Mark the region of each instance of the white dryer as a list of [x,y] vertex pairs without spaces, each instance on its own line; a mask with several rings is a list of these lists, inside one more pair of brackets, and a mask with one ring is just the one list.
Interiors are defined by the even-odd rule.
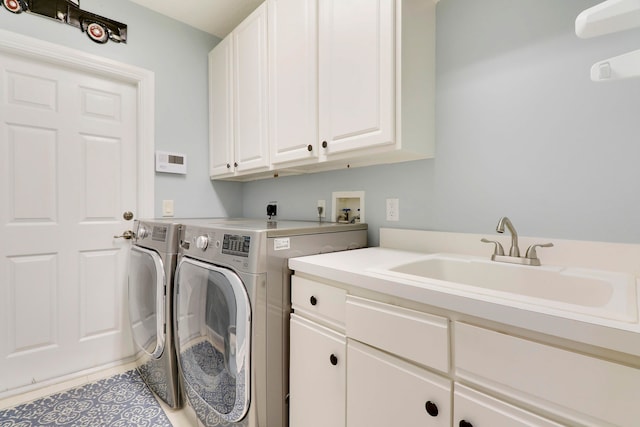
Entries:
[[367,224],[344,224],[292,221],[231,220],[225,223],[213,223],[205,225],[185,225],[181,232],[174,301],[175,340],[180,374],[186,397],[204,426],[283,427],[288,424],[288,376],[290,293],[290,272],[287,261],[290,257],[366,247]]

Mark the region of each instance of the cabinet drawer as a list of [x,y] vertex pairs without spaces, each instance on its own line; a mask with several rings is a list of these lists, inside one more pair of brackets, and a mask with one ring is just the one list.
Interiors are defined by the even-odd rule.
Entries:
[[347,351],[348,366],[347,373],[347,426],[352,427],[379,427],[402,426],[440,427],[451,427],[451,382],[447,379],[356,341],[348,340]]
[[455,322],[455,370],[457,377],[518,399],[542,410],[557,414],[578,424],[590,426],[637,426],[640,418],[640,406],[637,401],[640,394],[640,370],[599,359],[458,322]]
[[454,409],[453,426],[466,425],[471,425],[474,427],[493,427],[498,426],[521,427],[561,427],[563,426],[484,394],[471,389],[456,383],[454,394]]
[[449,350],[448,319],[357,297],[347,296],[346,325],[347,336],[354,339],[432,368],[444,372],[449,372]]
[[344,330],[345,318],[345,312],[346,290],[340,289],[293,275],[292,279],[291,292],[292,305],[293,309],[300,314],[340,330]]

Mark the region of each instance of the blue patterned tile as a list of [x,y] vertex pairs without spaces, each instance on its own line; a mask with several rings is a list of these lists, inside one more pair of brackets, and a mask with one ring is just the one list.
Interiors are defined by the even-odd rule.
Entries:
[[171,424],[153,395],[136,371],[132,370],[122,374],[85,385],[8,409],[0,411],[0,427],[171,427]]

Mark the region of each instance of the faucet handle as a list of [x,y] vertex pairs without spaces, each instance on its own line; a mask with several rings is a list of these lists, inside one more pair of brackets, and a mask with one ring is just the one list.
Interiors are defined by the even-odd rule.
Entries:
[[485,238],[481,238],[481,242],[486,243],[493,243],[495,246],[494,251],[494,255],[504,256],[504,250],[500,242],[496,241],[489,240]]
[[536,248],[539,247],[554,247],[553,243],[548,243],[544,244],[536,244],[532,245],[527,249],[525,257],[529,259],[537,259],[537,255]]

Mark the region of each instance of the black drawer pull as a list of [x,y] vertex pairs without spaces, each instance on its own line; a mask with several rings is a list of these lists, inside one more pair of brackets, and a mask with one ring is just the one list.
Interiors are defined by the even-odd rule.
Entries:
[[318,301],[316,297],[315,296],[311,296],[309,302],[310,300],[310,304],[313,306],[317,305]]
[[435,417],[438,415],[438,408],[436,404],[431,401],[427,401],[425,405],[425,408],[427,412],[430,416]]
[[329,360],[330,358],[330,363],[334,366],[336,366],[338,363],[338,357],[333,354],[331,354]]

